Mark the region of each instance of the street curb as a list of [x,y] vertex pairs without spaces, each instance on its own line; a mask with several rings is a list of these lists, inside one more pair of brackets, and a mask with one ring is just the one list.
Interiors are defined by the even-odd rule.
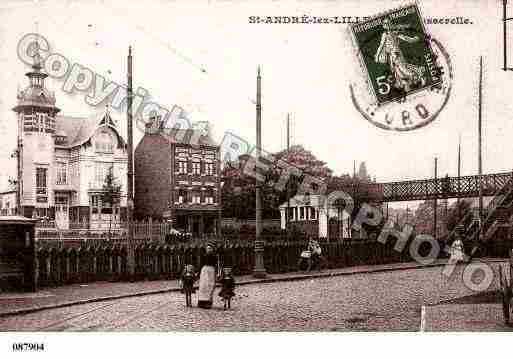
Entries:
[[[294,281],[318,278],[323,278],[352,275],[378,273],[402,270],[406,270],[427,268],[444,266],[448,263],[435,263],[437,264],[419,265],[412,265],[399,267],[379,268],[374,269],[370,268],[366,270],[329,273],[317,273],[300,275],[289,277],[255,279],[236,282],[236,285],[247,285],[265,283],[271,283],[289,281]],[[45,310],[62,308],[77,305],[128,298],[137,297],[148,295],[153,295],[180,291],[180,288],[169,288],[167,289],[151,290],[142,292],[116,295],[78,300],[29,308],[16,309],[4,312],[0,312],[0,318],[4,317],[28,314]],[[502,262],[505,260],[497,259],[490,259],[486,262]]]

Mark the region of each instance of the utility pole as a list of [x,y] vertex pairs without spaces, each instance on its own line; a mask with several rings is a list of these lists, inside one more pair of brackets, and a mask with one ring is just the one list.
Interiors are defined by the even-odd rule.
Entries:
[[[253,276],[257,278],[266,278],[266,273],[264,265],[264,243],[261,237],[262,226],[261,183],[257,176],[255,180],[256,188],[256,228],[255,251],[255,266],[253,272]],[[257,72],[256,121],[256,164],[260,163],[261,151],[261,80],[260,67],[259,65]],[[254,171],[258,171],[258,166],[256,166]]]
[[507,63],[507,26],[506,22],[512,18],[508,19],[507,16],[506,5],[507,7],[507,0],[503,0],[503,63],[503,70],[506,71],[508,70]]
[[[290,176],[289,179],[286,184],[287,188],[286,187],[287,193],[287,202],[286,217],[285,215],[286,220],[286,224],[287,238],[289,238],[290,224]],[[290,147],[290,117],[288,112],[287,114],[287,118],[286,129],[287,137],[286,141],[287,145],[287,156],[289,155]]]
[[482,64],[483,66],[482,55],[480,58],[479,81],[478,114],[478,167],[479,189],[479,223],[478,240],[480,240],[482,234],[481,231],[482,229],[481,224],[483,217],[483,199],[482,176]]
[[437,157],[435,157],[434,169],[435,189],[434,211],[434,227],[433,232],[435,240],[437,237],[437,196],[438,190],[437,171]]
[[461,218],[460,200],[461,184],[461,139],[461,135],[459,135],[458,150],[458,167],[457,171],[458,181],[458,191],[457,204],[458,218],[458,222]]
[[128,162],[127,167],[127,222],[128,226],[127,231],[128,238],[127,243],[127,264],[130,280],[134,280],[135,270],[135,260],[133,230],[133,211],[134,207],[133,194],[133,137],[132,100],[132,48],[130,45],[129,48],[127,63],[127,141]]

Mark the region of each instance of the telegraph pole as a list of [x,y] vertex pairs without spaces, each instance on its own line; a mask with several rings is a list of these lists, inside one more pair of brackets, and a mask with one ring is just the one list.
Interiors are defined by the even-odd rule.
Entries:
[[503,70],[506,71],[508,70],[507,63],[507,26],[506,22],[512,18],[508,19],[507,16],[506,8],[507,4],[507,0],[503,0],[503,60],[504,64]]
[[128,238],[127,239],[127,264],[130,280],[134,280],[135,270],[135,263],[133,223],[133,211],[134,207],[133,194],[133,137],[132,100],[132,48],[130,45],[129,48],[127,63],[128,67],[127,74],[127,150],[128,154],[127,175],[127,222],[128,226],[127,231]]
[[457,171],[458,181],[458,193],[457,202],[458,220],[462,219],[461,218],[460,199],[460,194],[461,188],[460,184],[461,168],[461,135],[459,135],[458,150],[458,167]]
[[437,171],[437,157],[435,157],[434,168],[435,189],[434,211],[434,228],[433,230],[435,240],[437,237],[437,194],[438,190]]
[[[261,238],[262,224],[261,183],[257,175],[256,182],[256,228],[255,251],[255,266],[253,272],[253,276],[257,278],[262,278],[266,277],[266,273],[264,265],[264,243]],[[256,163],[260,163],[261,151],[261,84],[260,65],[257,72],[256,121]],[[254,171],[258,171],[258,166],[256,166]]]
[[479,84],[478,121],[478,167],[479,189],[479,223],[478,240],[480,240],[481,234],[481,224],[483,216],[483,199],[482,176],[482,64],[483,66],[482,55],[480,58]]
[[[287,186],[287,204],[286,217],[285,215],[286,221],[286,225],[287,237],[289,237],[290,225],[290,177],[286,184]],[[289,155],[290,151],[290,117],[288,112],[287,115],[287,124],[286,128],[287,138],[287,155]]]

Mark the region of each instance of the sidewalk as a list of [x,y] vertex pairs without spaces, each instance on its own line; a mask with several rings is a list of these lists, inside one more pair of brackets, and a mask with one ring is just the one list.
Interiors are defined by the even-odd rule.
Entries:
[[[9,315],[24,314],[47,309],[57,308],[80,304],[160,293],[179,291],[178,280],[158,280],[156,281],[143,281],[131,283],[127,282],[96,282],[85,284],[76,284],[57,287],[41,288],[37,293],[0,293],[0,317]],[[319,271],[305,272],[293,272],[281,274],[269,274],[265,279],[257,279],[249,275],[235,277],[236,285],[245,285],[259,283],[269,283],[281,281],[302,280],[306,279],[359,274],[375,273],[389,271],[441,266],[446,264],[448,260],[439,260],[434,263],[426,266],[413,262],[382,265],[369,265]],[[488,261],[502,262],[502,260],[489,259]]]
[[463,331],[467,332],[472,331],[513,331],[513,328],[508,326],[504,322],[502,304],[498,303],[479,303],[475,304],[442,304],[424,307],[424,317],[421,321],[421,331],[433,331],[437,332],[446,331]]

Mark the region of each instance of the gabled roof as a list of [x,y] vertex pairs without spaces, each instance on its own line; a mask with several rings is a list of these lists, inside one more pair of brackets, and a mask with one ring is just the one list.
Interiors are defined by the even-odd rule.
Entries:
[[114,130],[120,139],[124,142],[123,138],[119,133],[115,124],[107,110],[103,112],[94,114],[89,117],[78,117],[64,116],[60,115],[56,116],[56,133],[62,134],[66,134],[66,139],[62,146],[69,147],[73,147],[81,145],[89,140],[97,129],[101,126],[107,126]]

